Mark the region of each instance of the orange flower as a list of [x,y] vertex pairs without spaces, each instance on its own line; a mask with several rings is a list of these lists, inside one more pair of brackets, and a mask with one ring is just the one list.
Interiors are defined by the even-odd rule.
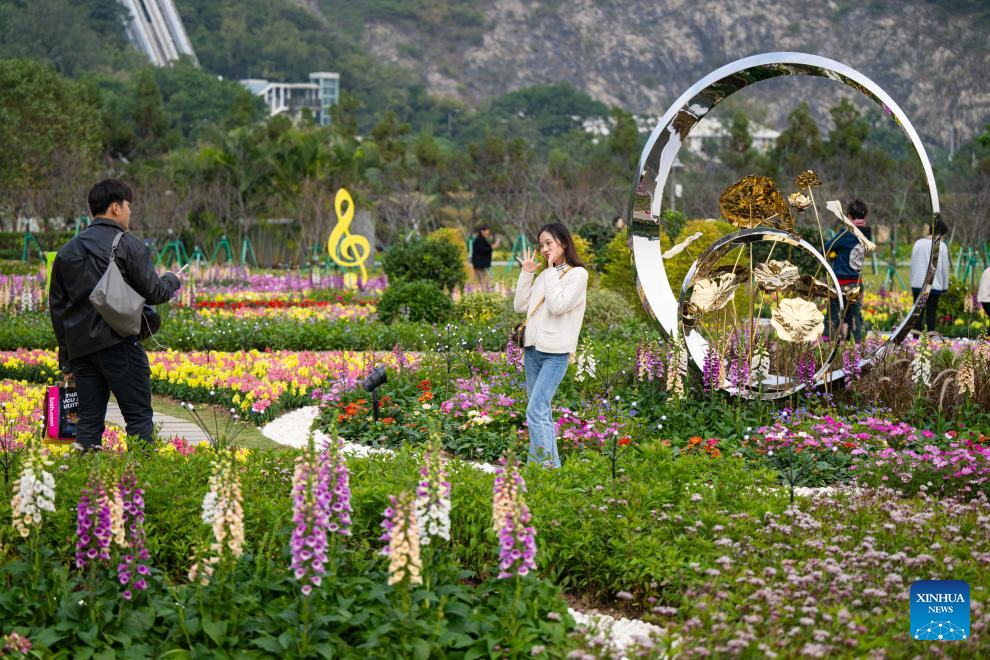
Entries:
[[698,436],[694,436],[688,439],[690,440],[688,441],[689,445],[693,446],[702,443],[702,438]]
[[389,425],[395,422],[395,419],[392,417],[386,417],[381,420],[384,425]]
[[629,437],[623,437],[618,440],[618,445],[621,446],[625,446],[630,444],[631,442],[631,438]]
[[348,418],[344,415],[339,413],[338,418],[338,422],[342,422],[346,420]]
[[433,399],[433,393],[427,390],[419,397],[419,402],[424,403]]
[[713,458],[718,458],[722,455],[720,451],[717,447],[713,447],[708,450],[709,455]]
[[424,379],[417,385],[417,389],[424,390],[429,390],[431,387],[431,383],[428,379]]

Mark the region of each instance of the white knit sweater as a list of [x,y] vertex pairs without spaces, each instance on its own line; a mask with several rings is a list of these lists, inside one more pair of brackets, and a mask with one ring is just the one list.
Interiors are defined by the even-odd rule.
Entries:
[[[931,256],[932,246],[932,241],[930,237],[917,239],[913,247],[910,268],[910,287],[915,288],[921,288],[923,284]],[[944,240],[940,243],[939,256],[932,285],[932,289],[936,291],[947,291],[949,284],[949,252]]]
[[[525,312],[529,319],[526,326],[525,345],[547,353],[572,353],[576,350],[585,310],[588,273],[583,267],[568,269],[563,275],[554,268],[547,268],[537,277],[523,270],[519,276],[514,301],[515,312]],[[534,308],[542,298],[544,302],[533,315]]]

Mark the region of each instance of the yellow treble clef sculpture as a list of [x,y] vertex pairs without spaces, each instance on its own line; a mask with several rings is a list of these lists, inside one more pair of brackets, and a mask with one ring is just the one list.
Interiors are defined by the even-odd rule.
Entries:
[[368,281],[366,269],[364,265],[370,254],[370,245],[368,240],[360,235],[351,235],[349,230],[351,222],[354,216],[354,204],[351,196],[346,189],[340,188],[336,194],[334,203],[335,211],[338,220],[328,240],[328,251],[334,262],[343,267],[359,266],[362,284]]

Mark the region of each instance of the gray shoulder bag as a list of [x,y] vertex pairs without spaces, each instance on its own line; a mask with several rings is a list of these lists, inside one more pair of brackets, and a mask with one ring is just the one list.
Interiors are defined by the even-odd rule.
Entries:
[[124,232],[120,232],[113,241],[109,257],[109,263],[107,269],[94,288],[89,298],[94,307],[108,325],[118,334],[124,337],[137,336],[141,331],[142,312],[145,298],[139,294],[126,282],[115,261],[115,253]]

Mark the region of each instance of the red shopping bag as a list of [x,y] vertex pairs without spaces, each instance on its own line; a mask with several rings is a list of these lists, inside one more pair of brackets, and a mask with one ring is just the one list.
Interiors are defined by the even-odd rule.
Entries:
[[63,385],[65,386],[49,386],[46,391],[44,411],[45,442],[54,443],[70,443],[75,442],[79,403],[77,389],[73,386]]

